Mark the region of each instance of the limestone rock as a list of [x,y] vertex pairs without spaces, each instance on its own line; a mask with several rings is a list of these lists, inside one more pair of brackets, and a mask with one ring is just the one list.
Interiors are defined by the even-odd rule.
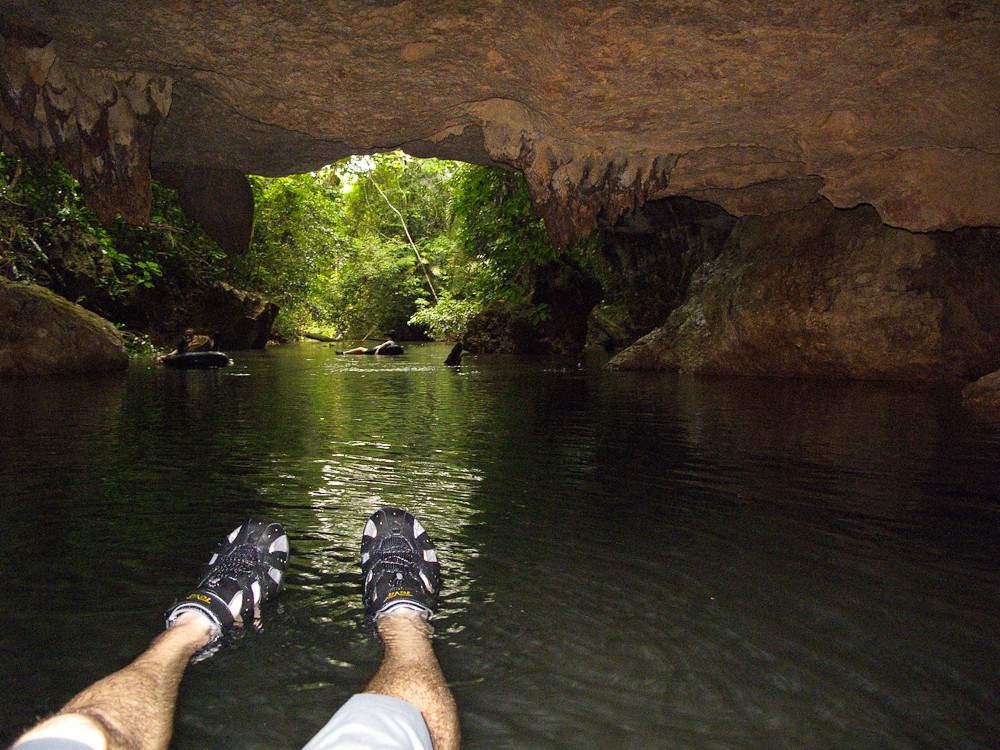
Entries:
[[346,155],[392,149],[522,169],[554,239],[563,244],[653,197],[684,195],[711,200],[742,216],[796,209],[819,194],[843,209],[871,203],[888,224],[921,231],[1000,223],[1000,4],[962,0],[671,2],[652,1],[568,3],[469,2],[207,3],[187,3],[0,0],[5,39],[17,39],[3,63],[4,89],[0,126],[6,142],[28,152],[76,154],[79,172],[95,206],[142,218],[144,154],[158,163],[274,175],[311,169]]
[[7,22],[0,26],[0,131],[3,149],[60,161],[79,180],[88,203],[105,223],[120,212],[129,223],[146,224],[150,209],[149,163],[153,128],[170,108],[171,80],[143,72],[81,67],[63,63],[52,42],[34,31],[21,29]]
[[191,218],[199,222],[209,236],[231,255],[238,256],[248,250],[252,232],[254,215],[254,200],[252,190],[246,176],[237,170],[221,169],[187,168],[175,165],[160,165],[155,174],[157,179],[177,190],[179,200],[186,214]]
[[563,354],[575,354],[583,349],[586,342],[588,319],[593,308],[600,301],[602,292],[601,285],[592,277],[575,264],[560,260],[547,264],[538,270],[532,300],[533,305],[543,306],[545,314],[538,327],[538,340],[545,351]]
[[617,356],[610,364],[621,369],[677,369],[698,373],[937,381],[976,377],[1000,366],[1000,268],[1000,229],[966,230],[953,233],[916,234],[884,226],[869,206],[842,212],[823,200],[795,212],[742,219],[718,258],[699,267],[684,303],[671,313],[666,323]]
[[1000,370],[988,374],[969,384],[962,391],[962,397],[964,402],[976,411],[995,417],[1000,418]]
[[125,369],[129,362],[119,333],[109,322],[41,287],[29,284],[16,283],[0,278],[0,376],[29,376],[114,371]]
[[216,347],[221,350],[264,349],[271,334],[271,328],[278,311],[278,306],[257,294],[237,289],[223,282],[216,282],[199,297],[198,310],[191,315],[191,325],[199,329],[213,331]]
[[[602,266],[600,275],[605,286],[605,302],[611,305],[605,312],[620,306],[622,314],[617,320],[624,330],[607,332],[610,336],[602,340],[603,346],[619,349],[659,326],[684,299],[693,274],[700,265],[717,257],[737,223],[736,218],[712,203],[676,197],[650,201],[639,209],[628,214],[616,226],[603,229],[601,239]],[[602,319],[593,319],[596,337]]]
[[530,304],[513,303],[496,303],[472,319],[463,333],[463,340],[470,350],[479,353],[557,354],[578,354],[586,344],[588,321],[591,311],[600,300],[602,287],[592,276],[574,263],[564,259],[556,259],[534,270],[532,279]]
[[620,304],[603,302],[594,307],[589,317],[587,329],[586,348],[593,350],[603,350],[607,352],[615,352],[632,343],[635,339],[628,313],[624,305]]

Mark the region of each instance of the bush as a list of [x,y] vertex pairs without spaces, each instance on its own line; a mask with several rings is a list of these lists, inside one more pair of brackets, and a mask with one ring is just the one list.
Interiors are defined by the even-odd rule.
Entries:
[[482,311],[481,301],[477,299],[456,299],[447,291],[443,291],[438,299],[437,304],[431,306],[425,298],[417,301],[418,308],[408,321],[412,325],[425,327],[433,340],[453,340],[460,339],[467,329],[471,320]]

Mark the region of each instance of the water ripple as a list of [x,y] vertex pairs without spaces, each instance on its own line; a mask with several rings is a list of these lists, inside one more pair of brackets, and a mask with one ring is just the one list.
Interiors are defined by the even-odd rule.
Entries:
[[[0,709],[1,741],[66,699],[83,679],[118,668],[158,630],[162,610],[188,587],[215,541],[244,516],[273,516],[289,528],[293,553],[285,592],[264,611],[264,626],[186,676],[174,747],[298,748],[375,671],[380,649],[362,630],[358,547],[365,516],[386,503],[414,510],[436,539],[446,578],[436,628],[437,651],[459,701],[467,746],[495,748],[989,747],[1000,731],[995,663],[1000,663],[1000,572],[995,560],[1000,533],[1000,431],[967,420],[949,395],[884,385],[720,380],[582,370],[570,362],[468,357],[460,370],[441,367],[447,346],[410,347],[405,358],[337,358],[328,347],[306,345],[241,355],[225,373],[182,373],[136,367],[126,378],[15,384],[0,390],[0,522],[8,533],[1,564],[10,581],[0,637],[0,668],[17,683]],[[108,644],[81,653],[80,641]]]

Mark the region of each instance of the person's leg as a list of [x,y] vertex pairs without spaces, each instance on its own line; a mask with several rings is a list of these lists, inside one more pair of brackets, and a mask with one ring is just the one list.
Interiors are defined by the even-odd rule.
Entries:
[[214,627],[207,617],[192,611],[179,616],[170,628],[156,638],[147,650],[128,666],[90,686],[77,695],[56,715],[44,721],[24,734],[13,747],[18,747],[31,740],[56,739],[75,740],[98,750],[159,750],[167,747],[172,733],[174,707],[181,678],[193,654],[209,642]]
[[167,631],[157,637],[145,652],[125,668],[101,680],[79,693],[55,716],[27,731],[14,746],[29,750],[60,746],[79,748],[141,750],[167,747],[172,731],[173,714],[179,683],[188,663],[196,653],[219,639],[224,631],[239,629],[252,620],[260,604],[279,592],[288,563],[289,541],[280,523],[248,520],[232,531],[217,548],[195,590],[167,612]]
[[361,556],[366,623],[377,631],[385,650],[381,665],[362,693],[354,695],[307,744],[304,750],[350,750],[375,747],[408,750],[450,750],[460,747],[460,729],[457,707],[432,648],[429,617],[436,611],[441,582],[439,565],[433,543],[419,521],[402,509],[384,507],[369,518],[362,533]]
[[419,709],[428,727],[435,750],[452,750],[460,747],[460,731],[457,706],[434,653],[430,639],[433,629],[421,613],[408,609],[398,609],[378,619],[377,627],[385,648],[383,660],[377,672],[365,688],[365,692],[390,696],[409,702]]

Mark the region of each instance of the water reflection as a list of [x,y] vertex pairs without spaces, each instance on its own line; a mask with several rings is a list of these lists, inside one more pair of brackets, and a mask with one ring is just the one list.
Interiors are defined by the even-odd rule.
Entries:
[[458,371],[440,366],[448,347],[412,347],[404,359],[338,358],[326,347],[306,345],[240,356],[233,368],[209,374],[136,368],[124,379],[21,385],[0,390],[0,481],[6,492],[0,513],[9,541],[0,558],[7,578],[27,583],[8,589],[0,640],[0,666],[15,682],[0,710],[3,739],[95,677],[122,664],[159,628],[159,613],[186,587],[216,539],[247,514],[279,517],[294,538],[288,586],[258,633],[191,671],[182,693],[176,748],[298,748],[374,670],[379,651],[363,634],[356,552],[364,517],[384,503],[413,509],[436,538],[447,580],[437,627],[440,656],[458,697],[469,747],[986,747],[997,733],[1000,585],[996,562],[1000,433],[968,421],[949,397],[892,386],[696,379],[581,370],[572,363],[469,357]]

